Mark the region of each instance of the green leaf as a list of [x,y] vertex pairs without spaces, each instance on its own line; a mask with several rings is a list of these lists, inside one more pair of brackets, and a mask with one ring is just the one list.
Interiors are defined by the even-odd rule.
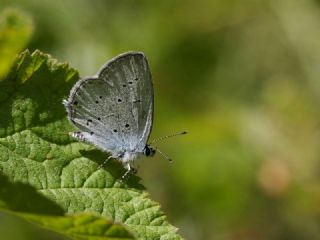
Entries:
[[0,79],[6,75],[15,59],[17,54],[24,48],[30,39],[33,32],[33,24],[31,18],[26,14],[16,9],[8,8],[0,13],[0,60]]
[[[1,189],[0,187],[0,209],[1,209],[14,214],[48,229],[65,235],[75,239],[80,239],[97,240],[95,239],[114,240],[119,239],[124,240],[129,239],[131,240],[135,239],[130,232],[126,230],[124,226],[116,224],[111,221],[94,214],[89,213],[85,214],[68,215],[64,216],[63,210],[56,204],[40,194],[32,187],[26,184],[20,183],[10,183],[7,178],[0,174]],[[33,201],[28,201],[29,198]]]
[[[0,83],[0,169],[2,173],[0,177],[1,186],[0,191],[0,207],[7,210],[32,215],[45,225],[42,215],[60,217],[65,214],[92,213],[116,223],[123,225],[138,239],[183,239],[176,233],[177,229],[168,223],[158,204],[149,199],[138,177],[131,177],[128,181],[122,182],[121,177],[125,171],[120,163],[116,161],[109,161],[102,170],[97,167],[106,160],[107,155],[90,145],[78,142],[69,137],[68,132],[74,130],[67,120],[65,111],[61,102],[67,95],[72,86],[78,79],[78,73],[66,64],[59,64],[49,56],[38,51],[31,54],[26,50],[18,57],[7,78]],[[97,233],[97,237],[104,238]],[[55,229],[60,232],[60,228]]]
[[135,239],[124,227],[118,224],[114,224],[113,222],[91,214],[82,214],[66,216],[62,217],[54,216],[39,215],[29,214],[20,214],[21,216],[50,230],[53,230],[70,237],[74,239],[79,239],[102,240],[100,239],[109,240],[131,240]]

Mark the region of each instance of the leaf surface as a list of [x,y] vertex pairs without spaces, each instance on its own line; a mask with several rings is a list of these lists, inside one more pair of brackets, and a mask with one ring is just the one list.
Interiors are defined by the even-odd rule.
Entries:
[[[0,167],[1,173],[0,206],[4,209],[23,214],[28,219],[47,227],[54,225],[55,220],[47,220],[51,217],[58,219],[57,222],[75,223],[78,219],[78,215],[62,217],[66,214],[72,214],[87,213],[93,220],[88,222],[90,226],[95,225],[95,216],[104,218],[107,224],[117,223],[123,226],[138,239],[183,239],[176,233],[177,229],[168,223],[158,204],[149,199],[148,195],[139,181],[139,177],[132,177],[124,182],[120,179],[125,170],[118,161],[108,161],[104,168],[97,168],[108,156],[90,145],[78,142],[70,138],[68,133],[74,130],[66,118],[65,110],[61,101],[66,98],[72,86],[79,78],[78,73],[67,65],[58,63],[49,56],[38,51],[31,54],[26,50],[18,57],[7,78],[0,82]],[[110,239],[98,234],[97,238],[87,239]],[[61,229],[53,227],[57,231],[61,233]],[[77,235],[77,239],[83,239]]]

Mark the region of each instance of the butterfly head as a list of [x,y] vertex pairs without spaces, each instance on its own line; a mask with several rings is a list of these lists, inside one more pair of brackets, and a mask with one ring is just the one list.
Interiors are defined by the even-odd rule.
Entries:
[[156,150],[155,149],[148,145],[146,145],[144,149],[143,154],[146,156],[150,156],[151,157],[155,154]]

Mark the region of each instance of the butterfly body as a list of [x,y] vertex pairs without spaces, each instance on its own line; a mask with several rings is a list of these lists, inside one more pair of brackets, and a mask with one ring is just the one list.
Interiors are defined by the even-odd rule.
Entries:
[[76,139],[90,143],[105,151],[109,152],[111,156],[118,159],[122,162],[127,164],[144,154],[150,156],[154,154],[154,150],[147,145],[147,142],[152,128],[153,118],[153,87],[151,75],[147,60],[143,53],[139,52],[127,52],[112,59],[104,65],[96,75],[92,77],[83,78],[76,83],[70,92],[69,98],[63,102],[66,108],[70,122],[81,131],[70,133]]

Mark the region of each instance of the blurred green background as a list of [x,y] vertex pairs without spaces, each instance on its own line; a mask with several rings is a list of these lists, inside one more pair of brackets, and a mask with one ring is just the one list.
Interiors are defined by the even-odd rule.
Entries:
[[[93,75],[108,59],[128,50],[144,51],[150,63],[154,81],[155,99],[155,118],[152,138],[188,129],[189,135],[168,140],[159,145],[161,150],[170,155],[175,161],[170,164],[159,156],[140,160],[138,173],[152,198],[161,204],[171,223],[180,228],[180,232],[186,239],[215,240],[287,239],[294,240],[320,239],[320,28],[320,0],[242,0],[212,0],[186,1],[170,0],[155,1],[57,0],[53,1],[45,0],[0,0],[0,27],[5,30],[0,31],[0,77],[5,75],[16,54],[26,48],[43,51],[79,70],[81,76]],[[11,216],[0,215],[0,234],[8,239],[59,239],[55,234],[44,232]],[[5,14],[12,14],[18,17],[4,21]],[[7,31],[15,32],[14,38],[7,38]]]

